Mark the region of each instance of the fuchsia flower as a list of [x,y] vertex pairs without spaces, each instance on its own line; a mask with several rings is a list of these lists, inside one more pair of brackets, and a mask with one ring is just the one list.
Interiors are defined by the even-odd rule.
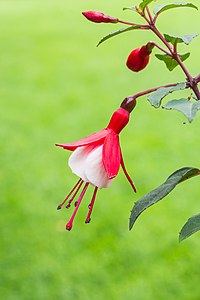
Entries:
[[129,69],[135,72],[136,72],[140,71],[146,67],[149,62],[150,56],[151,53],[154,46],[154,44],[150,42],[145,45],[139,48],[133,50],[128,56],[126,64]]
[[71,230],[74,218],[76,214],[85,193],[89,186],[90,185],[94,186],[94,190],[92,199],[89,205],[89,211],[85,221],[85,223],[89,223],[91,219],[91,215],[98,189],[109,187],[118,173],[121,165],[125,175],[135,192],[137,191],[131,179],[126,170],[121,151],[119,141],[119,134],[129,121],[129,112],[121,107],[114,112],[108,125],[106,128],[75,142],[67,144],[57,144],[55,145],[65,149],[73,151],[73,152],[69,159],[68,163],[73,173],[74,173],[80,178],[71,191],[60,205],[58,205],[58,210],[67,202],[66,208],[69,208],[71,203],[79,192],[82,186],[83,186],[82,190],[76,202],[74,211],[69,221],[66,226],[66,230]]
[[104,13],[97,11],[85,11],[87,12],[82,12],[83,15],[89,20],[96,23],[116,23],[118,22],[118,18],[112,17],[104,14]]
[[66,226],[66,230],[71,230],[74,218],[76,214],[85,193],[89,186],[90,185],[94,186],[94,190],[92,199],[89,205],[89,211],[85,221],[85,223],[89,223],[91,219],[91,215],[98,189],[109,187],[118,173],[121,165],[125,175],[135,192],[137,191],[131,179],[126,170],[121,152],[119,140],[119,134],[129,121],[129,112],[121,107],[114,112],[108,125],[106,128],[82,139],[68,144],[56,144],[56,145],[73,152],[69,159],[68,163],[73,173],[75,173],[79,178],[78,182],[64,200],[58,207],[59,210],[67,201],[67,208],[69,208],[71,203],[79,192],[82,186],[83,186],[82,190],[75,204],[75,209],[69,221]]

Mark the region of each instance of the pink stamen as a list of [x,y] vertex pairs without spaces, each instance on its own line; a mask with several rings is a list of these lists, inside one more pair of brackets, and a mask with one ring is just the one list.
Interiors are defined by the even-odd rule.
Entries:
[[79,187],[80,182],[82,185],[83,180],[80,178],[76,184],[67,196],[61,204],[59,204],[57,208],[58,210],[62,208],[62,207],[71,195],[77,187],[78,185]]
[[136,193],[136,188],[133,182],[126,169],[123,159],[122,154],[121,153],[121,165],[125,175],[127,179],[131,185],[135,193]]
[[97,192],[98,188],[99,187],[95,187],[91,202],[90,201],[89,207],[89,211],[86,218],[85,223],[89,223],[91,220],[91,215],[93,208],[96,197]]
[[72,202],[76,196],[82,185],[84,181],[82,180],[81,180],[78,187],[77,188],[74,194],[68,202],[68,205],[67,203],[66,208],[69,208]]
[[69,221],[66,225],[66,230],[70,231],[72,228],[73,222],[76,214],[81,202],[88,187],[89,183],[90,182],[87,182],[84,187],[81,193],[81,194],[78,199],[77,204],[71,217]]

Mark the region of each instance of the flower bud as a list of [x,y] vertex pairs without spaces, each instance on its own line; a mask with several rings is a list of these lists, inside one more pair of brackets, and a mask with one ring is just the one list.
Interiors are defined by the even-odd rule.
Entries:
[[128,56],[126,64],[129,69],[135,72],[136,72],[140,71],[146,67],[149,61],[150,57],[150,55],[154,46],[155,45],[151,42],[148,43],[140,48],[134,49]]
[[118,19],[104,14],[104,13],[97,11],[85,11],[87,12],[82,12],[83,15],[89,20],[96,23],[103,23],[101,22],[108,23],[117,23],[118,21]]
[[130,97],[126,97],[121,104],[120,107],[124,109],[130,113],[131,113],[134,108],[135,108],[136,104],[136,98],[133,96],[128,96]]

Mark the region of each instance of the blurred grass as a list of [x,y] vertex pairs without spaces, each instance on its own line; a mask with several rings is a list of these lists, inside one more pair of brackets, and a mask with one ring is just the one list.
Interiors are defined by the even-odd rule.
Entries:
[[[73,185],[76,179],[71,173],[67,166],[68,153],[55,148],[53,143],[72,141],[87,135],[105,126],[110,116],[125,96],[156,85],[185,80],[178,68],[171,73],[163,68],[162,63],[153,58],[147,69],[135,75],[123,66],[129,51],[149,40],[145,32],[133,32],[114,38],[98,48],[95,47],[101,37],[119,27],[118,25],[94,24],[85,21],[81,15],[81,11],[95,9],[123,18],[132,19],[132,12],[122,12],[121,8],[131,4],[120,0],[113,6],[112,2],[92,1],[0,1],[0,64],[1,128],[0,161],[1,165],[0,182],[1,203],[0,292],[1,299],[12,300],[81,299],[124,299],[146,300],[155,299],[175,299],[188,300],[199,299],[199,252],[200,242],[199,233],[180,245],[178,243],[178,231],[190,215],[199,212],[199,190],[198,177],[184,183],[163,201],[141,216],[132,232],[128,232],[128,217],[134,201],[164,181],[166,177],[176,169],[186,166],[198,166],[199,128],[200,122],[198,118],[191,124],[182,124],[186,120],[179,113],[152,109],[144,98],[133,113],[130,124],[121,135],[122,148],[126,164],[138,188],[138,193],[134,196],[121,171],[110,189],[99,192],[91,224],[83,224],[90,195],[86,196],[71,232],[65,232],[65,224],[72,212],[56,211],[57,206]],[[159,23],[164,32],[175,34],[196,33],[198,26],[198,13],[191,9],[179,9],[164,14]],[[199,72],[198,59],[199,40],[195,39],[191,46],[192,57],[186,64],[194,75]],[[199,5],[197,0],[193,4]]]

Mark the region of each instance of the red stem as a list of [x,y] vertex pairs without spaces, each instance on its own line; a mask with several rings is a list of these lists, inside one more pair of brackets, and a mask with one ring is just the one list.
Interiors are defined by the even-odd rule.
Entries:
[[[198,100],[200,100],[200,92],[198,86],[199,81],[200,83],[200,74],[198,75],[194,78],[189,72],[184,64],[180,58],[179,54],[177,52],[177,45],[175,44],[173,48],[168,42],[167,42],[165,38],[156,27],[155,23],[157,19],[158,15],[156,15],[153,19],[149,9],[146,5],[146,10],[148,14],[148,17],[146,16],[144,11],[139,12],[141,11],[138,10],[139,14],[145,19],[148,24],[149,25],[145,25],[135,24],[133,23],[120,20],[118,22],[129,25],[134,26],[140,26],[140,29],[151,29],[154,33],[163,43],[167,48],[169,52],[160,46],[156,43],[153,42],[156,47],[169,56],[176,60],[179,65],[186,76],[188,83],[187,81],[188,86],[186,86],[191,88],[195,94]],[[134,99],[141,96],[152,92],[158,89],[159,87],[151,89],[144,91],[143,91],[135,95],[134,94]],[[171,85],[166,85],[165,87],[169,86],[173,86],[177,84],[173,84]]]
[[151,28],[147,25],[139,24],[125,21],[121,20],[118,20],[118,23],[120,23],[133,26],[137,26],[141,29],[149,29]]
[[[170,44],[168,43],[164,37],[159,31],[156,27],[154,23],[152,23],[151,25],[150,23],[150,28],[155,34],[165,45],[169,50],[171,54],[170,56],[177,61],[177,62],[185,74],[187,78],[189,86],[192,89],[196,96],[199,101],[200,99],[200,92],[196,81],[189,72],[184,64],[181,60],[177,52],[177,51],[176,47],[172,48]],[[166,53],[165,50],[164,52]]]
[[196,83],[200,82],[200,74],[199,74],[194,78],[196,82]]
[[146,8],[151,24],[153,21],[153,19],[150,11],[147,5]]
[[[164,88],[176,86],[179,83],[172,83],[174,84],[169,84],[162,86],[160,86],[148,89],[137,93],[131,96],[126,97],[121,104],[121,107],[127,110],[131,113],[136,104],[136,99],[147,94],[157,91],[160,88]],[[186,86],[186,88],[189,88],[189,84],[187,81]]]
[[171,56],[171,53],[170,53],[166,50],[160,46],[156,43],[154,42],[150,42],[160,50],[170,56]]

